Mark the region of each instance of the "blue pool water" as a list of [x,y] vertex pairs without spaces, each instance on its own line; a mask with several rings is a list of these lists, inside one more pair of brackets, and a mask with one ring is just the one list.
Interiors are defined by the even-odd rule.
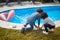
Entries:
[[[26,20],[26,18],[35,12],[36,12],[37,8],[38,8],[40,7],[36,7],[34,8],[30,8],[18,9],[14,9],[15,11],[15,16],[9,21],[13,23],[24,24]],[[49,17],[53,19],[53,21],[57,21],[60,20],[60,6],[47,6],[45,7],[41,7],[45,13],[46,12],[49,16]],[[5,11],[3,12],[8,12],[9,10]],[[43,23],[43,20],[41,20],[41,23]],[[37,24],[37,21],[36,22]]]

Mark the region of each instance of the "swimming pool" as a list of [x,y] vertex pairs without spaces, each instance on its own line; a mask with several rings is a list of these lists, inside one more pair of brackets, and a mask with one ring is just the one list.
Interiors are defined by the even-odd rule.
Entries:
[[[14,9],[15,11],[15,15],[10,21],[10,22],[20,24],[24,24],[26,20],[26,18],[32,14],[32,13],[36,12],[37,8],[38,8],[40,7],[36,7],[32,8],[28,8],[18,9]],[[57,21],[60,20],[60,6],[44,6],[46,7],[41,7],[45,13],[46,12],[49,16],[49,17],[53,19],[53,21]],[[7,11],[3,11],[5,12],[9,12],[11,10],[5,10]],[[43,23],[43,20],[41,20],[41,23]],[[37,24],[37,21],[36,22]]]

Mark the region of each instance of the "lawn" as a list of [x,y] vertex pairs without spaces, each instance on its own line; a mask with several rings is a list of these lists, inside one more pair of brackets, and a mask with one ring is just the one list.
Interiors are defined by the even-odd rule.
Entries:
[[14,30],[10,29],[0,28],[0,40],[60,40],[60,27],[57,28],[56,29],[55,27],[54,32],[49,32],[49,34],[47,35],[43,34],[41,30],[38,30],[28,31],[27,30],[25,34],[22,34],[20,30]]

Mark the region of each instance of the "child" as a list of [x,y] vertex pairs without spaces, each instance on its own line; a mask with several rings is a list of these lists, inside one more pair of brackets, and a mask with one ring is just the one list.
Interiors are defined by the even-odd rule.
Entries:
[[28,24],[32,27],[28,28],[27,28],[24,30],[24,28],[22,29],[23,31],[27,30],[33,30],[33,26],[37,27],[35,24],[35,21],[38,20],[38,26],[39,28],[40,22],[40,13],[44,11],[42,9],[38,9],[36,13],[34,13],[30,16],[28,17],[25,25],[24,26],[25,28]]
[[41,28],[44,26],[45,30],[46,31],[43,31],[44,34],[48,34],[48,27],[52,32],[54,27],[55,29],[55,23],[49,18],[48,17],[47,13],[43,12],[41,14],[41,17],[44,21],[44,23]]

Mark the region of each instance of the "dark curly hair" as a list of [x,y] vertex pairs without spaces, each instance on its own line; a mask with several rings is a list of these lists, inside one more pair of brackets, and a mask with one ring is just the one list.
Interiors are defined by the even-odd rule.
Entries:
[[37,11],[38,12],[40,13],[44,11],[40,8],[38,8]]
[[44,12],[41,13],[41,18],[44,19],[48,17],[48,14]]

